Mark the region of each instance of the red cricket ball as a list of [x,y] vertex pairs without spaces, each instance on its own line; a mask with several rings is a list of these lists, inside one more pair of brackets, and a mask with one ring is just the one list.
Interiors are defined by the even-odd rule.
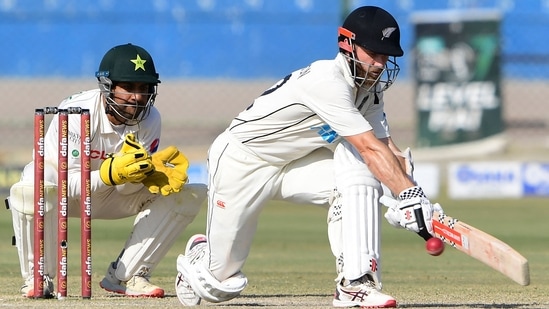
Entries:
[[429,254],[433,256],[438,256],[443,253],[445,247],[443,242],[440,238],[436,237],[432,237],[426,241],[426,249]]

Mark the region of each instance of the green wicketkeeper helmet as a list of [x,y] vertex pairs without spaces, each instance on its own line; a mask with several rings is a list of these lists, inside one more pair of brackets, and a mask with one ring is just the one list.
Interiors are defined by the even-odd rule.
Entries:
[[159,75],[156,71],[152,57],[146,50],[139,46],[130,44],[128,44],[116,46],[110,49],[103,58],[100,64],[99,69],[96,73],[96,77],[106,77],[112,81],[129,82],[143,82],[153,84],[160,84]]
[[[128,44],[116,46],[110,49],[104,56],[99,66],[99,70],[95,74],[98,80],[99,88],[103,94],[106,100],[106,113],[114,115],[128,125],[134,125],[145,119],[149,115],[150,109],[154,104],[157,93],[156,90],[157,86],[160,82],[159,75],[156,71],[152,57],[145,49],[139,46],[128,43]],[[148,93],[149,99],[146,105],[140,106],[133,115],[128,115],[122,112],[122,109],[129,104],[120,104],[115,102],[112,93],[113,86],[120,82],[139,83],[145,83],[150,85]]]

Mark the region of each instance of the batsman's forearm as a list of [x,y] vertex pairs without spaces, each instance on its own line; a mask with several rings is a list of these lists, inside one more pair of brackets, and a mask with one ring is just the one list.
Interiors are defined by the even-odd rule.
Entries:
[[389,146],[393,141],[389,138],[384,138],[378,139],[370,130],[361,134],[345,137],[348,142],[357,150],[365,163],[376,178],[390,189],[393,194],[397,195],[405,189],[415,186],[414,182],[410,179],[390,147],[398,149],[394,144]]
[[370,170],[378,180],[387,186],[391,190],[393,194],[397,195],[405,189],[415,186],[403,169],[395,155],[387,149],[387,151],[374,151],[368,155],[368,161],[365,160]]

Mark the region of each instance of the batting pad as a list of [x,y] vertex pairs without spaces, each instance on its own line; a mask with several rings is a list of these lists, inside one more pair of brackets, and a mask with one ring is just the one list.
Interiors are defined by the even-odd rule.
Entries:
[[380,182],[375,178],[353,146],[344,140],[335,150],[334,157],[335,176],[337,189],[340,193],[341,213],[341,234],[342,243],[341,248],[343,259],[343,276],[348,280],[359,279],[368,273],[381,286],[379,277],[380,261],[381,222],[379,198],[382,191]]
[[146,276],[155,269],[158,263],[166,254],[181,233],[194,219],[198,213],[202,204],[206,197],[206,184],[186,184],[182,191],[165,196],[160,196],[153,202],[139,213],[134,222],[134,228],[126,244],[122,255],[118,260],[115,275],[120,281],[127,281],[134,275],[138,273]]
[[247,285],[248,282],[246,277],[241,271],[221,282],[217,280],[201,262],[192,263],[187,256],[180,254],[177,259],[177,270],[187,279],[193,290],[197,295],[209,302],[216,303],[227,301],[236,297],[242,292]]
[[[10,191],[9,202],[12,215],[12,219],[17,251],[19,257],[22,277],[26,279],[33,276],[34,256],[33,245],[34,247],[34,183],[31,181],[21,181],[11,186]],[[53,183],[45,181],[44,186],[45,201],[44,206],[44,268],[45,274],[49,274],[50,278],[54,278],[57,271],[57,210],[57,186]]]
[[360,278],[366,274],[372,274],[375,280],[378,274],[380,259],[380,213],[378,201],[379,197],[379,191],[372,187],[360,185],[349,186],[342,194],[343,204],[342,228],[343,240],[343,255],[344,259],[343,272],[345,278],[351,280]]

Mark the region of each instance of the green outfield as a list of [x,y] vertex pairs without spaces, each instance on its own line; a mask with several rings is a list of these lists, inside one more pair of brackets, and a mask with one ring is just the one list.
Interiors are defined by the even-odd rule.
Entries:
[[[424,242],[412,233],[390,227],[384,219],[382,252],[384,291],[397,299],[401,308],[549,308],[549,231],[547,223],[549,216],[549,206],[546,199],[452,201],[440,200],[446,213],[504,240],[530,260],[531,284],[524,288],[477,261],[450,247],[440,257],[431,257],[424,249]],[[232,307],[285,307],[330,308],[334,287],[335,267],[326,236],[326,211],[318,207],[272,202],[263,213],[251,253],[244,270],[249,279],[249,285],[240,297],[222,305]],[[179,307],[173,286],[176,256],[184,249],[186,239],[194,233],[203,232],[206,212],[204,207],[199,216],[185,232],[154,273],[152,281],[166,289],[167,298],[161,299],[130,299],[105,293],[98,285],[109,262],[116,258],[131,228],[133,220],[93,221],[93,295],[91,300],[80,300],[78,219],[71,219],[69,234],[69,298],[63,301],[53,300],[28,300],[20,297],[18,291],[22,282],[16,250],[11,244],[11,213],[5,209],[0,217],[0,277],[3,281],[0,297],[0,307],[53,307],[112,308],[116,307],[153,308]],[[204,303],[208,308],[216,305]]]

